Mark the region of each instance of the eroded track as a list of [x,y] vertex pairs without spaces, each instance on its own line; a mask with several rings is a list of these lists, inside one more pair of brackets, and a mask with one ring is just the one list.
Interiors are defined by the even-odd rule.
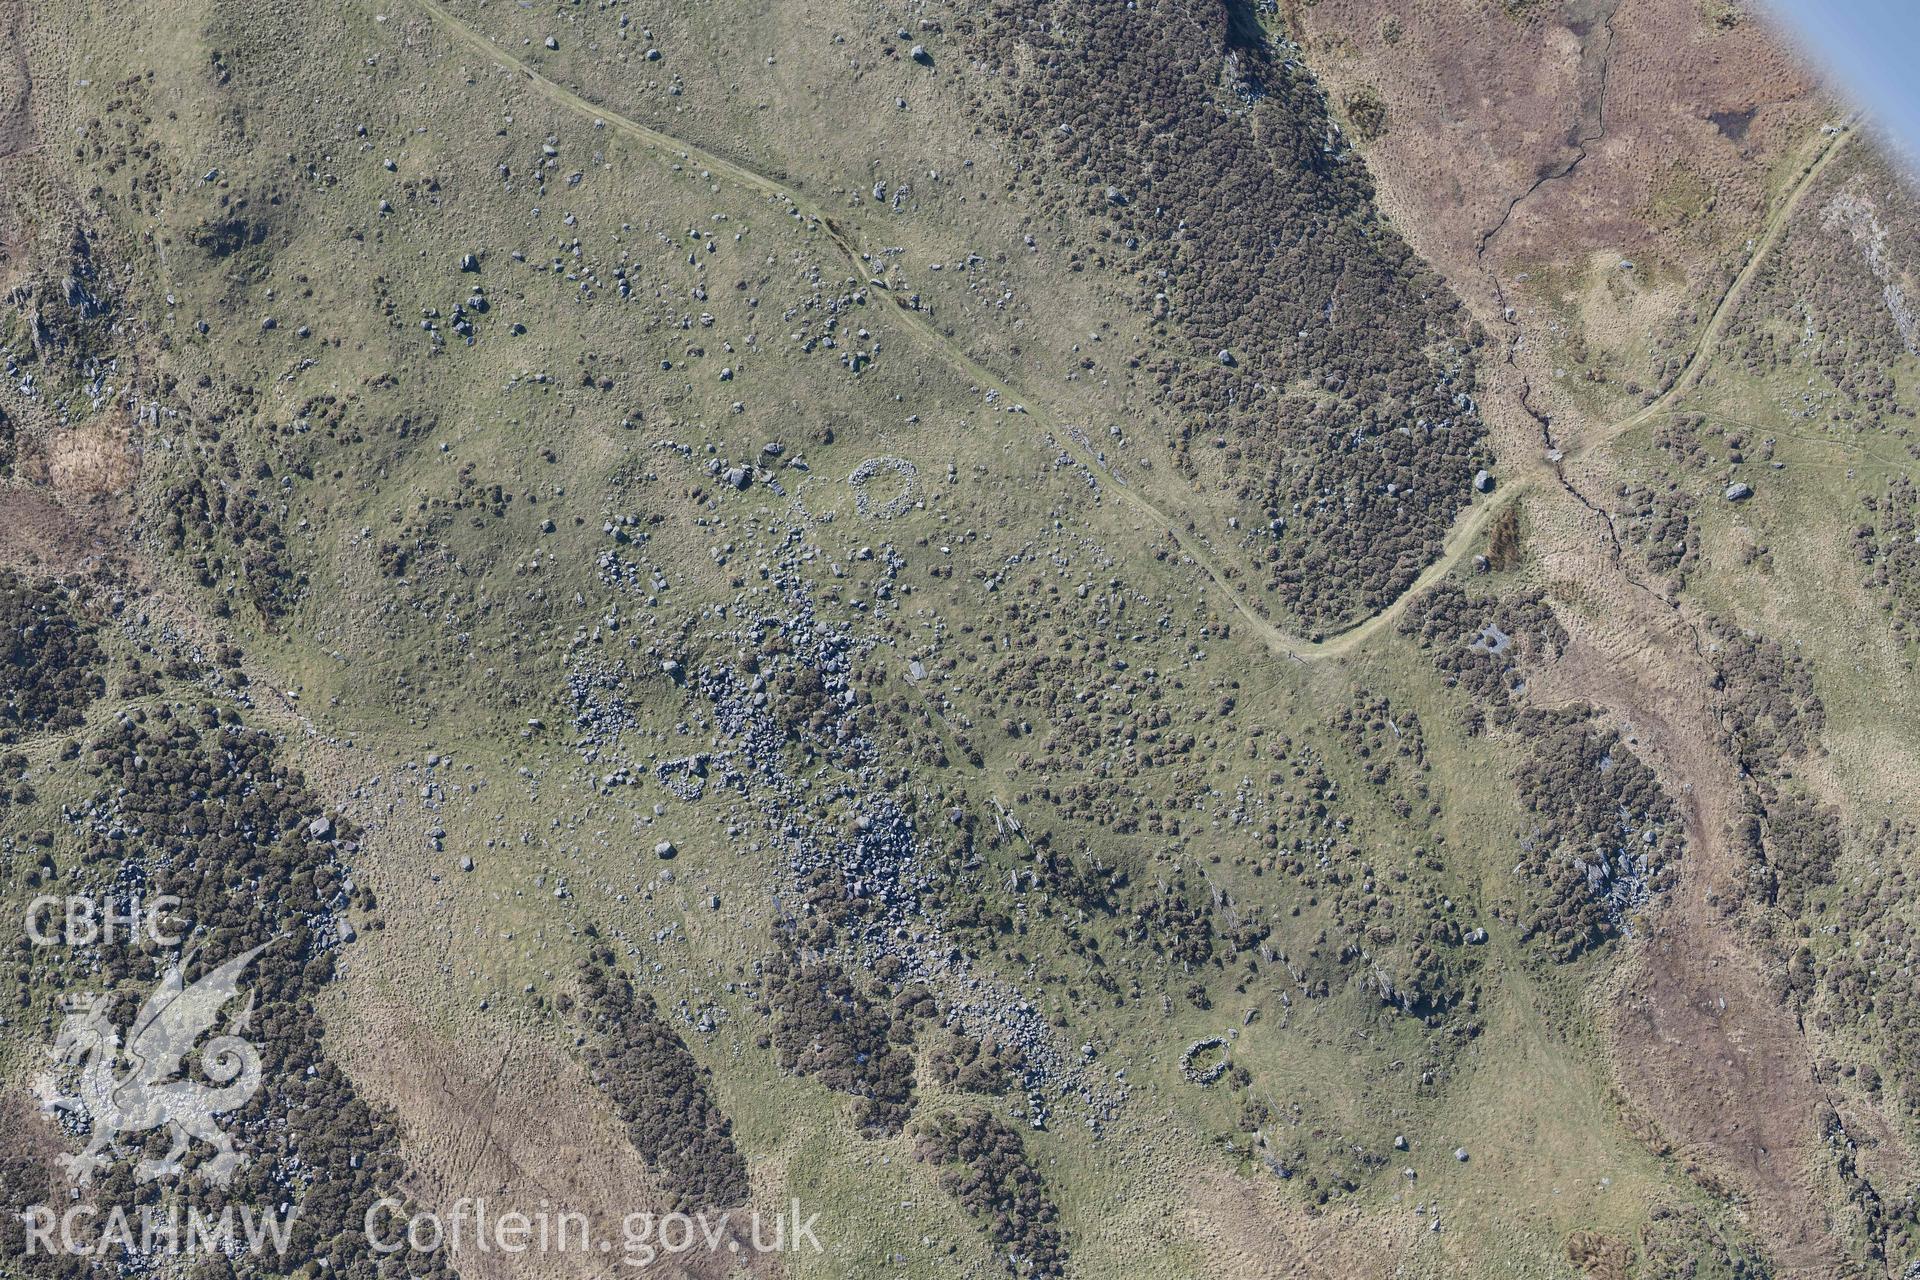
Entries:
[[[1391,604],[1359,622],[1318,640],[1288,632],[1258,611],[1214,564],[1210,552],[1147,496],[1114,475],[1043,402],[978,362],[939,330],[923,312],[873,278],[856,233],[792,185],[593,102],[545,76],[460,20],[435,0],[411,1],[450,37],[524,79],[541,96],[678,161],[697,165],[709,175],[786,205],[797,216],[820,230],[858,278],[871,280],[876,293],[892,301],[895,317],[952,370],[1010,404],[1024,405],[1026,414],[1090,471],[1105,478],[1107,489],[1138,515],[1171,538],[1277,657],[1307,662],[1352,653],[1397,620],[1411,600],[1443,579],[1458,565],[1498,513],[1541,481],[1554,482],[1555,471],[1543,463],[1515,469],[1494,499],[1474,503],[1457,517],[1441,552]],[[1840,126],[1781,199],[1725,293],[1719,299],[1680,375],[1659,399],[1606,427],[1581,447],[1584,453],[1666,412],[1697,383],[1730,314],[1766,256],[1775,248],[1801,199],[1854,131],[1852,121]]]

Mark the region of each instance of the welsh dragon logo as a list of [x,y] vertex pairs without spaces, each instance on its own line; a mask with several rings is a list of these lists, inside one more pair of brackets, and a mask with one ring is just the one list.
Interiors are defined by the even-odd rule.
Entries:
[[259,1051],[242,1036],[253,1007],[252,995],[226,1028],[197,1051],[200,1072],[212,1086],[182,1077],[182,1063],[202,1034],[213,1027],[222,1008],[239,994],[240,974],[265,947],[265,943],[206,974],[190,987],[184,984],[181,961],[172,964],[127,1030],[126,1045],[107,1014],[108,996],[85,996],[69,1001],[69,1012],[49,1053],[55,1065],[39,1078],[44,1110],[82,1114],[91,1122],[90,1142],[80,1154],[61,1157],[72,1181],[86,1185],[95,1171],[112,1163],[109,1151],[118,1135],[168,1129],[173,1143],[164,1157],[137,1162],[135,1180],[143,1183],[178,1174],[193,1139],[214,1147],[217,1155],[200,1169],[204,1177],[223,1188],[246,1160],[214,1118],[239,1108],[257,1092],[263,1079]]

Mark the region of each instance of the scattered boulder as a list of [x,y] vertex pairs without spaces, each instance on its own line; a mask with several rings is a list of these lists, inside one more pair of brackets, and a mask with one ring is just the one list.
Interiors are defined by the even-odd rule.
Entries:
[[677,855],[677,848],[672,841],[663,839],[655,844],[654,852],[659,859],[671,859]]
[[1491,492],[1494,487],[1494,481],[1489,471],[1482,469],[1475,474],[1473,481],[1473,486],[1475,490],[1481,493]]
[[1740,502],[1750,499],[1755,491],[1745,482],[1735,482],[1728,486],[1725,492],[1725,499],[1730,502]]

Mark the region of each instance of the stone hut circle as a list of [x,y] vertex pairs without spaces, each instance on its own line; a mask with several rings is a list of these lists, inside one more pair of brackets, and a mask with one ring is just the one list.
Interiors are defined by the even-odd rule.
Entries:
[[[892,520],[904,515],[913,507],[917,470],[911,462],[898,457],[876,456],[862,461],[848,477],[848,483],[855,491],[856,510],[861,515],[880,520]],[[899,478],[901,487],[897,495],[876,506],[867,490],[867,483],[883,473],[891,473]]]

